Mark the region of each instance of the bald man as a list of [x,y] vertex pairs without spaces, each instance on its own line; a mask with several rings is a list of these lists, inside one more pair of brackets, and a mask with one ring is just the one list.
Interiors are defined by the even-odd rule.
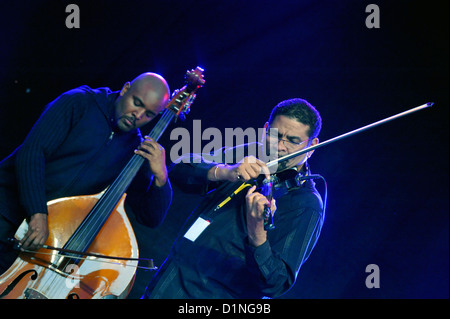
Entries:
[[137,154],[146,159],[127,191],[126,207],[130,207],[135,215],[134,220],[149,227],[156,227],[162,222],[172,200],[172,189],[167,176],[164,148],[149,137],[142,137],[140,129],[156,117],[164,108],[169,100],[170,92],[168,84],[160,75],[153,73],[144,73],[130,82],[125,83],[121,91],[114,92],[107,88],[92,89],[86,85],[64,93],[48,105],[23,142],[12,154],[0,162],[0,274],[6,271],[18,255],[7,240],[12,237],[23,219],[28,219],[29,229],[20,245],[25,249],[38,249],[49,236],[47,202],[54,199],[71,196],[95,194],[104,190],[114,181],[133,155]]

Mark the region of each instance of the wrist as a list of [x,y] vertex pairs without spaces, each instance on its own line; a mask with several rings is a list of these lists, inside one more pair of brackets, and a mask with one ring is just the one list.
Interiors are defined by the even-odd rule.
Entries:
[[212,173],[210,176],[210,180],[213,181],[217,181],[226,180],[226,173],[228,170],[228,165],[226,164],[218,164],[212,168]]
[[265,231],[264,233],[258,234],[248,234],[248,242],[251,246],[256,247],[258,247],[265,243],[267,239],[267,234]]
[[167,177],[167,172],[163,173],[157,175],[154,175],[154,182],[156,186],[160,187],[164,186],[167,182],[168,176]]
[[249,244],[253,246],[253,247],[257,247],[263,244],[267,239],[267,232],[264,228],[264,220],[262,219],[257,219],[250,217],[252,216],[247,215],[247,235]]
[[30,216],[30,218],[41,218],[46,219],[48,218],[48,214],[45,212],[38,212],[40,213],[35,213]]

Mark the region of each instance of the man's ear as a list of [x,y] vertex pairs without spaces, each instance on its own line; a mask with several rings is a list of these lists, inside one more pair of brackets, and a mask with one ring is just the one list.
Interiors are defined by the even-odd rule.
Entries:
[[[312,141],[310,146],[313,146],[318,144],[319,143],[319,139],[318,138],[314,138]],[[314,152],[316,150],[313,150],[307,153],[307,157],[310,158]]]
[[130,82],[126,82],[120,92],[120,96],[122,96],[128,91],[131,86]]

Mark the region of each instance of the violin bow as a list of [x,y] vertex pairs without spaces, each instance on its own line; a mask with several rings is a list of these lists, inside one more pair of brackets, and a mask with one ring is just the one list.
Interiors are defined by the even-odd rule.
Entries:
[[386,123],[390,121],[394,120],[432,106],[435,102],[429,102],[424,104],[381,120],[373,123],[354,130],[338,136],[317,144],[309,147],[284,156],[266,163],[267,167],[271,167],[276,165],[281,162],[285,161],[298,156],[304,154],[321,147],[335,142],[362,132]]

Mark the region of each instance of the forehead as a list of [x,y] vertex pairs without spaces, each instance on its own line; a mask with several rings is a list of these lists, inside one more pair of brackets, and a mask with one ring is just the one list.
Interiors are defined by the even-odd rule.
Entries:
[[277,128],[279,133],[285,136],[294,136],[299,137],[303,140],[309,138],[308,134],[309,126],[299,122],[296,120],[283,115],[277,115],[270,126],[270,128]]
[[130,90],[130,98],[137,99],[144,104],[143,106],[148,110],[156,111],[157,114],[164,107],[163,102],[165,101],[166,97],[155,90],[151,88],[149,89],[138,88]]

